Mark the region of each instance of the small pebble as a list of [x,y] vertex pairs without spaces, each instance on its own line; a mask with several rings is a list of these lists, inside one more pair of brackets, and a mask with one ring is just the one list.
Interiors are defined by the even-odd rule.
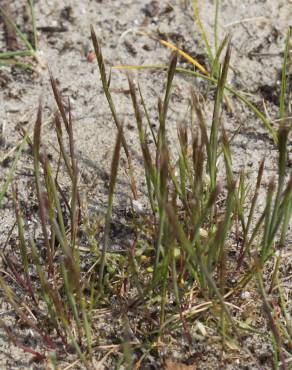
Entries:
[[249,299],[251,296],[250,292],[246,291],[245,291],[241,293],[241,298],[244,299]]
[[142,203],[136,200],[133,200],[133,207],[134,211],[138,213],[142,213],[144,209],[143,210],[143,205],[141,204]]
[[87,61],[91,63],[96,59],[96,55],[94,51],[89,51],[87,55]]

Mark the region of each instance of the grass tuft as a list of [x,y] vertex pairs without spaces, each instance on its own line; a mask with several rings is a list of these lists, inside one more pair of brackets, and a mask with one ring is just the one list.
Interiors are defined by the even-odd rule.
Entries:
[[[195,339],[194,327],[197,323],[209,344],[219,338],[224,352],[240,348],[241,334],[247,330],[256,331],[256,327],[241,321],[234,312],[240,303],[238,296],[248,285],[256,289],[261,298],[272,339],[275,368],[281,363],[285,368],[287,360],[287,339],[292,332],[288,322],[287,306],[278,277],[280,262],[278,251],[283,252],[292,210],[292,182],[288,172],[288,139],[291,127],[283,123],[278,131],[275,143],[278,154],[277,178],[270,180],[263,210],[257,209],[259,194],[264,191],[262,181],[265,170],[263,160],[259,167],[256,186],[247,197],[248,185],[244,172],[237,178],[233,170],[233,147],[221,119],[225,90],[234,91],[226,84],[232,48],[227,37],[222,48],[215,49],[218,56],[226,45],[225,57],[221,66],[217,57],[218,68],[216,77],[203,76],[216,87],[212,121],[208,126],[197,95],[190,89],[191,116],[189,121],[178,125],[176,138],[172,140],[168,132],[169,110],[172,104],[172,88],[178,72],[183,72],[177,66],[177,49],[171,56],[165,75],[165,92],[157,103],[158,130],[153,129],[141,89],[128,74],[130,101],[136,122],[144,168],[145,212],[132,212],[127,221],[135,236],[130,244],[122,241],[123,250],[120,254],[112,250],[111,226],[114,215],[114,203],[122,148],[127,160],[126,169],[130,176],[129,188],[133,199],[137,202],[139,182],[135,176],[135,169],[129,147],[111,93],[100,45],[92,26],[91,34],[103,89],[118,132],[110,169],[107,209],[101,229],[90,230],[90,221],[82,205],[79,187],[79,173],[74,140],[74,127],[70,105],[67,113],[62,96],[51,72],[50,78],[57,109],[54,116],[54,129],[58,146],[58,159],[49,160],[42,142],[42,105],[40,101],[32,139],[26,134],[25,139],[33,152],[36,201],[38,205],[39,237],[29,229],[16,184],[12,189],[18,235],[17,249],[2,254],[6,268],[0,277],[0,285],[3,295],[18,319],[34,332],[38,342],[37,349],[26,345],[18,338],[17,328],[7,327],[0,319],[0,324],[12,343],[41,360],[49,357],[56,368],[64,355],[72,354],[88,369],[93,368],[96,356],[105,348],[117,349],[115,354],[110,353],[112,361],[130,369],[154,358],[159,362],[162,346],[179,345],[183,336],[190,345]],[[264,274],[267,265],[274,260],[273,282],[267,289]],[[276,307],[271,304],[271,294],[276,291],[279,295],[281,317],[275,315]],[[60,172],[67,183],[66,188],[60,180]],[[235,258],[229,252],[235,247]],[[236,277],[234,286],[228,283]],[[222,156],[222,167],[217,165]]]

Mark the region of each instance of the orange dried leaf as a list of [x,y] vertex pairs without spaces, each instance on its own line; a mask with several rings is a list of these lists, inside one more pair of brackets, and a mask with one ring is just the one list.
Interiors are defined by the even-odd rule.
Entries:
[[159,40],[161,44],[171,49],[176,51],[187,60],[196,67],[203,73],[208,76],[209,74],[209,73],[202,65],[189,55],[174,45],[164,40]]

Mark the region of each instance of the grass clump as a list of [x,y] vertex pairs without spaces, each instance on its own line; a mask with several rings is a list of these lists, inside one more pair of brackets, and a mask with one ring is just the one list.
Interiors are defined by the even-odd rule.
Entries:
[[[33,64],[25,60],[28,59],[34,59],[38,60],[37,53],[37,33],[35,13],[33,0],[28,0],[28,4],[30,15],[31,20],[32,36],[32,40],[30,40],[27,34],[21,30],[14,20],[10,11],[9,3],[2,6],[0,6],[0,14],[4,21],[6,27],[7,41],[8,47],[12,46],[15,49],[19,47],[14,44],[18,44],[17,39],[21,40],[26,49],[22,50],[10,50],[0,52],[0,66],[13,66],[25,69],[32,70],[34,69]],[[11,46],[11,37],[14,39]]]
[[[207,341],[220,340],[223,351],[241,347],[242,332],[256,329],[235,317],[231,309],[236,304],[238,295],[251,283],[257,286],[271,331],[275,367],[281,363],[285,368],[291,342],[291,329],[286,301],[278,278],[281,255],[284,245],[292,210],[292,180],[288,173],[287,145],[290,127],[284,119],[277,133],[278,163],[278,181],[271,180],[266,193],[266,203],[261,213],[256,211],[264,170],[264,162],[259,166],[257,182],[249,195],[245,175],[235,178],[232,167],[232,152],[228,136],[221,121],[231,52],[230,44],[226,41],[225,56],[222,65],[218,64],[216,78],[212,80],[216,86],[212,123],[208,129],[198,96],[190,89],[192,116],[191,123],[178,126],[177,140],[178,154],[176,158],[168,139],[167,124],[173,80],[178,71],[176,53],[172,55],[167,71],[164,97],[158,100],[158,131],[153,130],[140,87],[128,76],[129,88],[143,159],[148,206],[145,213],[133,213],[129,221],[136,237],[125,247],[126,253],[117,254],[110,249],[110,230],[121,149],[125,152],[130,189],[134,200],[138,199],[137,184],[130,150],[111,95],[100,45],[92,28],[91,33],[103,87],[118,132],[112,158],[107,210],[100,245],[96,244],[95,231],[90,230],[90,221],[86,220],[79,190],[79,171],[75,151],[71,110],[67,113],[55,80],[51,75],[51,84],[58,109],[54,118],[59,157],[56,168],[51,164],[45,151],[41,146],[42,108],[40,102],[33,137],[25,137],[33,152],[35,187],[39,213],[39,231],[42,238],[36,238],[27,229],[16,185],[12,189],[18,233],[18,250],[3,256],[8,271],[0,277],[0,285],[5,297],[22,323],[33,331],[38,339],[37,348],[23,344],[18,337],[17,331],[0,322],[12,342],[41,361],[48,357],[55,368],[65,355],[74,353],[86,368],[92,368],[96,356],[109,349],[112,355],[111,364],[131,369],[160,359],[161,349],[183,340],[192,345],[194,338],[193,328],[197,321]],[[267,287],[264,277],[265,265],[276,258],[272,286]],[[280,298],[280,306],[271,304],[270,292],[276,290]],[[70,184],[69,188],[64,188],[59,180],[61,169]],[[232,245],[236,245],[235,258],[229,253]],[[275,310],[280,307],[282,321],[275,314]],[[223,158],[223,169],[218,167],[219,156]],[[237,282],[231,286],[228,281],[235,276]],[[150,134],[154,140],[152,145],[147,139]],[[218,180],[219,171],[224,180]],[[91,253],[83,255],[84,250]]]

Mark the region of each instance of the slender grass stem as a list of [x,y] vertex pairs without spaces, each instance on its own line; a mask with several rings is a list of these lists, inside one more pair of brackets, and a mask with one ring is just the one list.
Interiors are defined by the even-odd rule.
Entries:
[[[231,93],[241,101],[260,119],[271,135],[276,144],[278,139],[276,131],[273,127],[269,119],[267,119],[263,113],[251,102],[241,93],[226,83],[225,89]],[[175,72],[188,75],[200,78],[207,81],[211,82],[217,86],[218,80],[213,77],[207,76],[198,72],[189,70],[184,68],[177,67]],[[156,69],[164,70],[168,67],[164,65],[156,65],[136,66],[134,65],[130,66],[126,66],[118,65],[112,68],[115,69],[136,69],[141,70]]]
[[213,54],[217,55],[218,47],[218,26],[219,8],[220,0],[215,0],[215,11],[214,28],[214,37],[215,53]]
[[29,41],[27,37],[19,28],[11,18],[5,11],[3,8],[3,7],[0,6],[0,11],[12,28],[14,28],[14,29],[20,38],[24,43],[28,49],[28,51],[29,49],[34,56],[35,50]]
[[106,215],[104,237],[104,242],[100,260],[99,275],[99,290],[102,295],[104,288],[103,283],[105,264],[106,253],[108,249],[109,245],[110,237],[109,232],[110,234],[110,224],[112,215],[113,201],[114,192],[116,181],[118,169],[120,154],[120,150],[122,142],[123,136],[123,132],[121,126],[118,133],[113,155],[111,167],[110,181],[108,199],[108,206]]
[[289,27],[287,32],[285,46],[283,63],[282,72],[281,84],[280,103],[279,114],[280,120],[284,118],[286,113],[285,102],[287,87],[287,69],[289,53],[291,34],[291,27]]
[[[0,55],[0,60],[3,59],[9,58],[13,57],[32,56],[32,54],[31,50],[25,50],[23,51],[11,51],[1,52]],[[4,61],[3,61],[4,63],[6,62]]]
[[32,24],[34,40],[34,44],[33,46],[35,51],[36,51],[38,47],[37,36],[37,31],[36,20],[35,13],[34,0],[27,0],[29,1],[30,11],[31,9]]

